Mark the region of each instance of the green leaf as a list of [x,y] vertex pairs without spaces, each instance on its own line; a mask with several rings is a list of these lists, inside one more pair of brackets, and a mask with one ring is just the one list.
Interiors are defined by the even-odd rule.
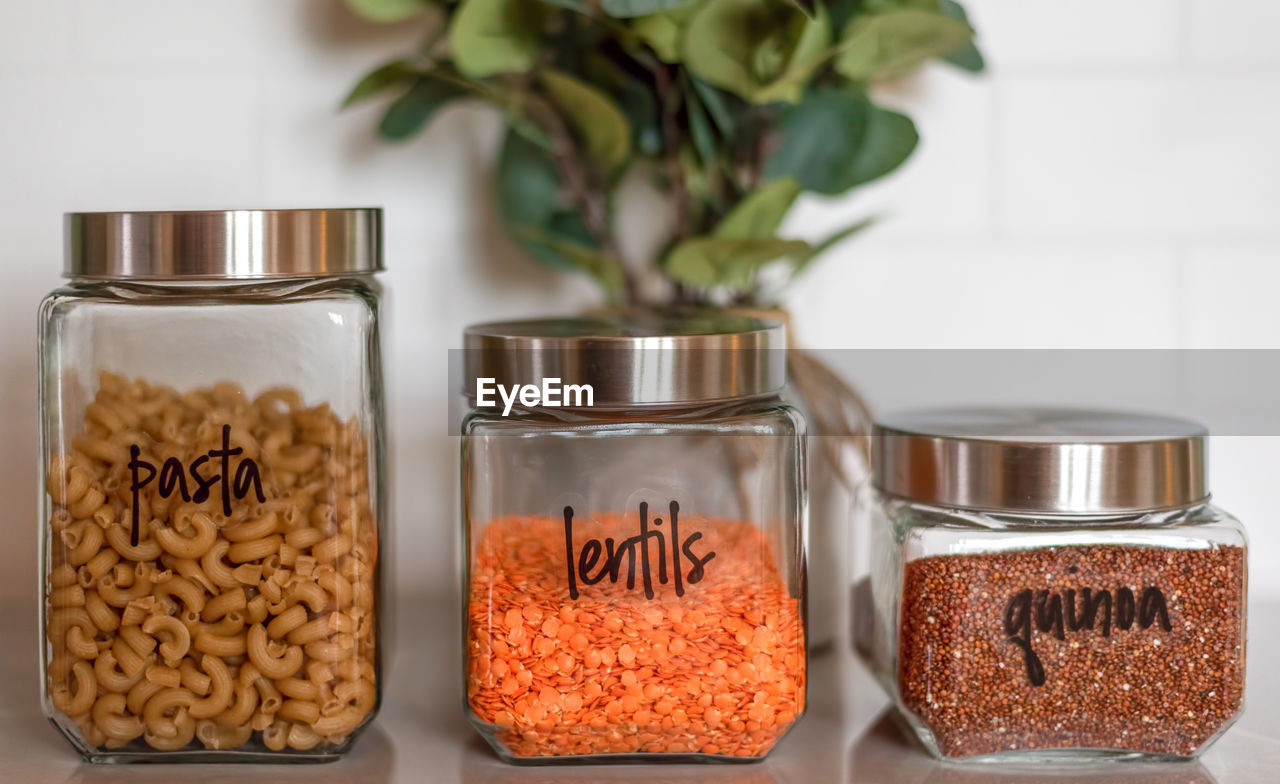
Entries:
[[685,102],[690,138],[703,166],[710,168],[715,166],[718,160],[718,151],[710,120],[705,109],[695,94],[686,94]]
[[617,18],[630,18],[659,13],[689,5],[696,0],[602,0],[601,6],[607,15]]
[[536,145],[549,150],[552,144],[546,132],[529,117],[527,111],[528,95],[522,86],[491,80],[482,81],[463,76],[448,64],[441,64],[422,74],[424,78],[432,78],[454,86],[464,93],[490,103],[503,112],[508,126]]
[[919,136],[912,120],[905,115],[878,107],[868,102],[870,109],[862,140],[849,175],[852,181],[851,187],[872,181],[888,174],[896,169],[908,159],[918,145]]
[[811,19],[792,6],[773,0],[708,0],[690,19],[682,41],[683,60],[693,73],[710,84],[732,92],[754,103],[798,100],[807,81],[830,54],[831,29],[824,9]]
[[421,76],[422,71],[413,67],[403,60],[396,60],[379,67],[362,78],[351,90],[341,105],[344,109],[391,88],[408,85]]
[[965,22],[927,11],[909,8],[884,13],[856,16],[844,32],[835,61],[835,70],[853,81],[871,81],[900,76],[915,70],[931,58],[945,56],[971,42],[974,30]]
[[591,12],[592,8],[587,0],[541,0],[541,2],[585,14]]
[[523,113],[522,107],[516,104],[508,104],[503,107],[507,125],[511,130],[522,137],[527,141],[544,150],[551,150],[554,144],[549,136],[543,128]]
[[610,57],[600,51],[585,52],[580,70],[574,71],[580,79],[589,83],[610,96],[626,118],[631,131],[633,148],[643,155],[658,156],[662,148],[662,134],[651,74],[643,70],[630,70],[619,63],[620,58]]
[[659,115],[653,90],[648,85],[628,76],[617,92],[624,113],[632,130],[633,144],[643,155],[656,156],[661,152],[663,143]]
[[712,237],[698,237],[683,242],[676,246],[666,258],[665,268],[669,275],[679,283],[699,288],[709,288],[722,286],[741,291],[750,288],[757,270],[773,262],[802,255],[809,250],[809,244],[798,240],[787,240],[771,237],[730,238]]
[[839,194],[856,184],[849,173],[856,165],[860,146],[866,130],[871,104],[862,95],[843,88],[826,87],[813,89],[806,94],[802,102],[784,112],[778,119],[777,129],[782,141],[765,159],[764,172],[767,179],[786,177],[794,178],[804,189],[827,194]]
[[861,8],[864,13],[877,13],[890,12],[903,9],[915,9],[938,13],[940,0],[862,0]]
[[478,78],[504,73],[523,73],[531,68],[537,55],[543,26],[551,12],[544,4],[527,0],[463,0],[454,14],[447,34],[454,63],[463,74]]
[[789,178],[782,178],[768,183],[751,192],[730,211],[714,229],[713,236],[723,238],[771,237],[775,234],[800,191],[799,183]]
[[703,202],[713,202],[717,197],[711,186],[707,168],[703,164],[699,154],[691,143],[686,142],[680,146],[678,153],[680,168],[684,178],[684,186],[691,196],[693,201],[692,208],[697,212]]
[[660,60],[667,63],[678,63],[681,59],[681,42],[686,24],[694,8],[691,4],[663,12],[639,17],[632,20],[630,24],[632,31],[653,50]]
[[557,170],[548,152],[526,139],[513,129],[506,136],[495,174],[496,200],[500,219],[509,236],[534,260],[553,268],[591,274],[611,296],[621,290],[623,277],[620,263],[600,252],[595,241],[587,230],[576,208],[565,203]]
[[589,274],[597,280],[610,298],[615,298],[622,293],[624,286],[624,277],[621,263],[598,249],[570,241],[557,238],[549,234],[531,230],[521,232],[513,236],[527,252],[545,259],[555,258],[555,266]]
[[862,220],[835,232],[811,247],[809,252],[796,259],[792,272],[793,278],[801,273],[818,257],[842,241],[863,231],[876,223],[876,218],[871,217]]
[[943,57],[944,61],[962,70],[972,73],[982,73],[986,66],[985,59],[975,44],[971,43]]
[[[506,136],[495,171],[495,185],[498,214],[513,236],[517,227],[526,230],[542,229],[552,224],[556,216],[571,211],[562,202],[560,181],[554,162],[548,152],[534,144],[513,130],[509,130]],[[577,237],[582,238],[589,236],[583,227]]]
[[732,138],[737,128],[737,121],[723,93],[694,76],[689,76],[689,82],[693,85],[693,89],[723,137]]
[[[985,59],[974,42],[971,41],[960,48],[949,53],[943,57],[944,61],[960,69],[973,73],[982,73],[985,69]],[[961,5],[953,0],[942,0],[939,7],[942,14],[968,24],[967,13]]]
[[402,140],[414,135],[424,127],[435,112],[448,103],[467,94],[465,89],[453,83],[424,75],[405,93],[389,106],[379,125],[379,133],[383,138],[391,140]]
[[547,69],[538,76],[552,100],[565,116],[577,134],[585,141],[588,153],[600,168],[609,175],[615,173],[625,165],[631,154],[631,131],[626,117],[610,97],[593,86],[562,72]]
[[346,4],[352,12],[368,20],[380,23],[391,23],[405,20],[418,14],[430,7],[430,0],[346,0]]
[[804,189],[834,195],[884,175],[896,168],[910,156],[918,142],[918,134],[909,118],[873,105],[862,93],[845,88],[823,87],[809,91],[801,103],[784,111],[777,123],[782,142],[766,158],[764,170],[767,179],[793,177]]
[[807,16],[811,18],[815,16],[819,10],[817,0],[785,0],[783,1],[795,7]]
[[850,20],[858,9],[859,0],[827,0],[827,8],[833,29],[839,31],[844,30]]

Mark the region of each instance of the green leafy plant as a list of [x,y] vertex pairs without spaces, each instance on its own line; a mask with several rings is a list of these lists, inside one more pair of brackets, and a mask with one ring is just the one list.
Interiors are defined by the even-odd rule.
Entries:
[[[496,208],[506,232],[537,263],[591,275],[615,303],[641,304],[643,275],[665,277],[665,304],[765,304],[777,281],[791,278],[830,246],[870,225],[865,218],[819,243],[777,236],[785,217],[801,192],[839,195],[893,172],[914,152],[919,139],[911,119],[878,105],[868,95],[869,84],[909,74],[935,58],[975,73],[985,67],[965,13],[954,0],[347,0],[353,11],[379,23],[429,17],[427,37],[416,53],[380,66],[355,85],[344,105],[393,94],[378,129],[390,141],[420,133],[440,108],[459,100],[480,100],[504,112],[508,127],[495,172]],[[672,213],[671,230],[657,259],[623,259],[614,226],[618,189],[624,176],[645,176],[664,195]]]

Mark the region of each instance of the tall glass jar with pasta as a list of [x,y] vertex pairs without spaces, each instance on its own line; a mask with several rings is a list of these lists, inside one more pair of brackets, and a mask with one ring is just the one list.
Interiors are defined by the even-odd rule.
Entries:
[[44,712],[86,759],[94,762],[165,761],[313,761],[339,758],[377,711],[380,695],[379,535],[386,512],[383,470],[383,401],[379,330],[380,210],[343,209],[70,214],[66,220],[66,285],[45,298],[39,316],[41,435],[41,667]]

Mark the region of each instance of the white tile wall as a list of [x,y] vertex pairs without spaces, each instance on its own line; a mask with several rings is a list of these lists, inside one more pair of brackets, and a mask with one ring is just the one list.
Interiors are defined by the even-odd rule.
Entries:
[[153,65],[161,62],[178,67],[206,65],[240,72],[273,60],[272,53],[290,48],[278,46],[282,33],[288,31],[287,20],[280,12],[264,14],[256,0],[221,0],[215,3],[168,2],[164,0],[117,0],[107,3],[90,1],[79,3],[80,21],[78,47],[85,62],[101,65]]
[[[1274,46],[1278,4],[1265,0],[969,0],[992,68],[981,80],[940,67],[876,93],[879,99],[916,117],[923,139],[919,153],[899,175],[836,202],[806,199],[788,226],[809,237],[869,213],[885,218],[874,232],[838,248],[787,296],[801,340],[814,347],[1271,347],[1280,343],[1276,298],[1280,244],[1280,47]],[[455,440],[445,434],[445,354],[467,322],[497,317],[571,311],[594,303],[590,285],[534,267],[514,253],[488,213],[488,180],[500,130],[498,119],[478,109],[450,109],[424,137],[393,147],[372,139],[376,106],[339,115],[335,106],[361,72],[412,47],[420,31],[416,23],[382,27],[354,21],[336,0],[48,0],[0,3],[0,260],[7,275],[0,291],[0,444],[0,494],[14,500],[10,524],[0,526],[0,549],[34,552],[34,309],[39,297],[55,285],[61,250],[60,215],[64,210],[255,205],[382,204],[387,210],[390,375],[400,579],[413,587],[447,587],[453,582]],[[1265,519],[1278,439],[1222,439],[1215,446],[1215,481],[1224,504],[1247,518],[1260,559],[1280,557],[1280,531]],[[1255,570],[1255,587],[1280,596],[1280,571]],[[34,559],[20,559],[4,579],[34,584]]]
[[[879,234],[890,238],[939,237],[982,237],[992,231],[995,181],[992,116],[993,94],[987,83],[954,69],[936,69],[926,77],[876,90],[877,101],[914,119],[921,138],[916,152],[898,172],[863,187],[853,204],[861,215],[877,215],[882,221]],[[846,199],[823,200],[807,199],[810,209],[795,216],[801,225],[829,223],[829,230],[837,230],[850,222],[851,202]]]
[[1184,0],[1188,7],[1187,34],[1190,56],[1197,64],[1274,65],[1280,64],[1280,49],[1277,45],[1276,31],[1280,24],[1280,4],[1263,0]]
[[38,227],[56,234],[61,212],[107,204],[145,208],[168,204],[195,207],[211,197],[240,204],[253,200],[261,187],[260,155],[253,122],[255,101],[240,79],[222,75],[188,75],[161,69],[125,77],[103,74],[87,67],[81,72],[0,73],[0,92],[4,97],[5,120],[0,136],[5,148],[0,208],[22,230],[8,240],[23,242],[20,251],[53,250]]
[[1193,238],[1216,233],[1265,233],[1273,227],[1280,202],[1280,156],[1275,154],[1275,131],[1280,122],[1280,82],[1271,74],[1202,74],[1177,72],[1155,74],[1112,74],[1102,78],[1065,75],[1011,76],[1002,86],[1001,102],[1003,219],[1009,231],[1067,234],[1092,233],[1132,237],[1154,236]]
[[1222,243],[1192,243],[1188,249],[1185,278],[1188,294],[1196,302],[1186,313],[1186,345],[1195,348],[1241,348],[1280,349],[1280,309],[1277,305],[1277,294],[1280,290],[1280,245],[1273,241],[1242,244]]
[[220,0],[211,3],[192,0],[78,0],[79,16],[74,39],[80,62],[122,70],[153,69],[159,66],[235,73],[248,88],[260,77],[281,73],[303,76],[324,75],[342,84],[364,66],[391,59],[410,49],[418,41],[421,24],[414,22],[388,27],[352,23],[352,18],[339,1],[329,0]]
[[1047,246],[1021,242],[951,241],[943,249],[929,242],[927,248],[874,238],[848,244],[838,256],[818,262],[827,268],[799,282],[793,294],[798,337],[804,344],[833,348],[1177,348],[1179,295],[1169,250],[1136,244],[1056,243]]
[[55,64],[69,59],[72,49],[72,38],[70,34],[73,28],[72,0],[50,0],[37,3],[0,3],[0,65],[10,68],[41,64]]
[[[1073,68],[1109,68],[1119,65],[1145,64],[1166,65],[1178,56],[1181,20],[1178,0],[1014,0],[971,0],[965,5],[990,59],[999,66],[1064,65]],[[1245,5],[1264,5],[1244,0]]]

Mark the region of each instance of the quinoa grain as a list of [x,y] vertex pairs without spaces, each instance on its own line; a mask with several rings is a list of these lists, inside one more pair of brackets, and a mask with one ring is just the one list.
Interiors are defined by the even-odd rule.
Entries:
[[910,561],[905,568],[899,639],[899,692],[904,705],[931,731],[944,756],[969,757],[1009,751],[1081,748],[1192,756],[1234,718],[1241,706],[1244,683],[1244,550],[1235,546],[1183,549],[1144,546],[1082,545],[1017,550],[990,554],[933,556]]

